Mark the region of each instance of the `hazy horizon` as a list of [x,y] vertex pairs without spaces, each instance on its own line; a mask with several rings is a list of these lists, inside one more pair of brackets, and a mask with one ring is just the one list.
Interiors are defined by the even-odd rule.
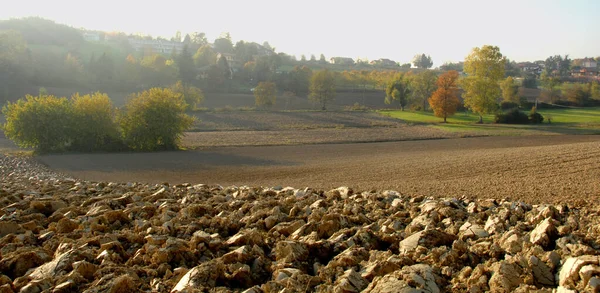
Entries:
[[179,30],[184,37],[186,33],[205,32],[210,43],[223,32],[229,32],[234,43],[241,40],[261,43],[267,41],[277,50],[297,57],[324,54],[328,58],[335,56],[370,59],[389,58],[401,63],[410,63],[414,55],[424,53],[431,56],[436,67],[448,61],[455,62],[463,60],[472,48],[488,44],[499,46],[503,54],[512,60],[519,61],[542,60],[552,55],[568,54],[573,58],[593,57],[600,56],[600,21],[595,15],[600,9],[600,1],[586,0],[563,1],[555,0],[505,1],[501,2],[468,0],[452,1],[428,1],[392,3],[385,1],[370,1],[366,4],[351,0],[342,4],[304,0],[301,5],[282,7],[280,2],[268,0],[250,2],[234,1],[222,1],[218,3],[189,4],[179,0],[168,2],[168,6],[140,1],[120,1],[108,0],[96,7],[76,1],[62,0],[50,2],[35,0],[27,3],[16,2],[5,5],[0,13],[0,19],[18,18],[36,16],[48,19],[77,28],[105,31],[118,31],[130,34],[140,34],[170,38]]

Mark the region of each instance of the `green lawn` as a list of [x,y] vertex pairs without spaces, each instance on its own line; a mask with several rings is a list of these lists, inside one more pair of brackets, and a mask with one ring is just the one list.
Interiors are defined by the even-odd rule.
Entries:
[[[384,111],[380,111],[381,114],[394,118],[403,120],[407,122],[418,123],[436,123],[441,122],[444,120],[436,116],[431,112],[415,112],[411,111],[389,110]],[[475,123],[479,121],[479,116],[470,112],[458,112],[453,116],[447,119],[448,123],[457,124],[470,124]],[[493,122],[494,115],[484,115],[483,117],[484,123],[489,123]]]
[[575,124],[600,124],[600,107],[593,108],[587,108],[571,109],[567,108],[563,109],[542,109],[538,111],[540,113],[546,118],[550,117],[552,123]]
[[[539,125],[517,125],[493,124],[494,115],[483,115],[484,124],[477,124],[479,119],[478,115],[468,112],[458,112],[453,116],[448,118],[448,123],[442,123],[442,119],[434,116],[432,112],[422,112],[391,110],[379,111],[380,114],[390,117],[400,119],[408,123],[427,124],[434,128],[444,130],[450,132],[459,132],[477,135],[518,135],[548,133],[575,134],[600,134],[600,107],[594,108],[575,108],[553,109],[543,109],[538,111],[545,117],[544,123]],[[547,124],[548,118],[551,118],[551,124]]]

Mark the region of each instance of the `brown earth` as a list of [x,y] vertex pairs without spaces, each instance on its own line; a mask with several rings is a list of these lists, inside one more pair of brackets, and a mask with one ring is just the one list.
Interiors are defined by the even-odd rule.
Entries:
[[38,157],[39,161],[54,169],[79,178],[96,181],[133,181],[155,183],[168,182],[174,184],[183,182],[230,185],[314,187],[326,189],[342,186],[349,186],[358,190],[381,189],[393,189],[403,193],[442,196],[492,198],[506,198],[534,203],[545,202],[586,204],[599,203],[600,189],[600,136],[556,136],[490,137],[378,143],[212,148],[196,151],[157,153],[91,154],[50,155]]

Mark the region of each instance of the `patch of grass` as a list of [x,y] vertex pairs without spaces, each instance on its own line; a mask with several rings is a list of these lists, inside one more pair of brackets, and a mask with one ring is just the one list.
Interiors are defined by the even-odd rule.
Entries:
[[600,107],[595,107],[593,108],[575,108],[553,109],[541,109],[537,111],[544,116],[546,123],[548,117],[551,117],[551,123],[576,124],[600,124]]
[[[378,111],[383,115],[413,123],[438,123],[443,121],[443,118],[435,117],[432,112],[416,111],[385,110],[387,111]],[[446,120],[450,123],[463,123],[461,124],[469,123],[467,124],[477,123],[479,119],[479,115],[469,112],[458,112],[453,116],[450,117]],[[484,123],[491,123],[494,119],[494,115],[489,114],[483,116]]]

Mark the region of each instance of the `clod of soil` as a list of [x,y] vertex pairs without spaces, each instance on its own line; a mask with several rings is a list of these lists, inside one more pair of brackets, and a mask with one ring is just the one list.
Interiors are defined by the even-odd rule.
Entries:
[[517,201],[412,196],[389,190],[359,192],[347,187],[325,191],[309,189],[223,186],[180,184],[147,185],[135,183],[91,182],[73,179],[52,172],[28,159],[0,156],[0,275],[0,292],[362,292],[527,292],[537,290],[544,292],[599,291],[600,287],[600,240],[599,208],[568,205],[532,205]]

